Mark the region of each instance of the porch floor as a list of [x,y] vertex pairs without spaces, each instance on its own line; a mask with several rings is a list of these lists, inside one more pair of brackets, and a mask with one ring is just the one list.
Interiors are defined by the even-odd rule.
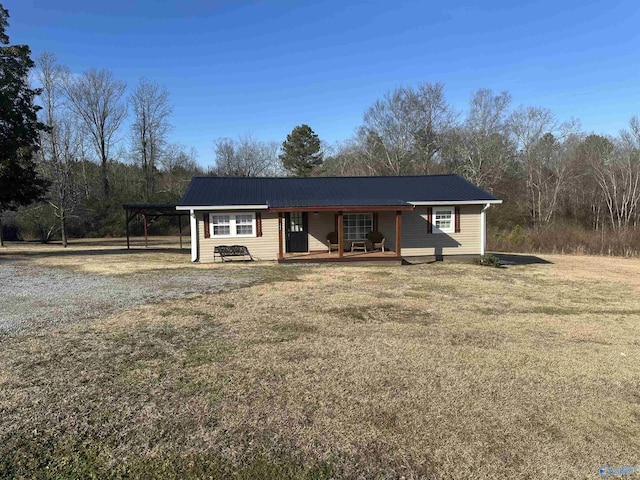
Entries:
[[397,256],[395,252],[391,251],[387,251],[383,252],[379,251],[367,252],[358,251],[350,252],[344,252],[342,257],[338,257],[338,252],[334,251],[330,253],[326,252],[296,253],[285,253],[283,259],[277,260],[281,263],[334,262],[370,262],[375,263],[384,262],[402,264],[402,258]]

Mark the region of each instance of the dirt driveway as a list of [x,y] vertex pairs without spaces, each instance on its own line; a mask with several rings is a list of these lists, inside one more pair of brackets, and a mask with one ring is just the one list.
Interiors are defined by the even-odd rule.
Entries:
[[188,250],[166,249],[128,251],[109,242],[102,243],[87,241],[74,244],[66,250],[54,245],[50,246],[22,244],[11,244],[0,253],[0,332],[13,332],[94,318],[137,305],[228,290],[248,285],[259,280],[259,275],[249,273],[246,268],[214,268],[190,264]]

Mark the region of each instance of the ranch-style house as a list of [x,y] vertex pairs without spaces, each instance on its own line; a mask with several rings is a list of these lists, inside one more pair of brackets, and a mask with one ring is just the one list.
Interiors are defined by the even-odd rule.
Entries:
[[213,262],[215,247],[237,245],[246,246],[253,258],[261,260],[296,261],[324,261],[399,260],[405,257],[472,255],[484,255],[486,242],[485,217],[489,206],[503,202],[458,175],[430,175],[421,176],[274,178],[194,177],[176,209],[189,212],[191,233],[191,261],[196,262]]

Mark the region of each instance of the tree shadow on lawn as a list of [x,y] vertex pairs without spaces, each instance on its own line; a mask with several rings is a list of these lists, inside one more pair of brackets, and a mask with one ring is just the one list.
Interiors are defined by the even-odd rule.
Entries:
[[112,248],[86,249],[65,249],[60,246],[60,249],[25,251],[0,251],[0,258],[4,256],[23,257],[60,257],[114,255],[135,255],[147,253],[172,254],[180,254],[189,255],[190,250],[171,247],[164,248],[160,247],[156,247],[146,248],[142,247],[127,249],[126,247]]

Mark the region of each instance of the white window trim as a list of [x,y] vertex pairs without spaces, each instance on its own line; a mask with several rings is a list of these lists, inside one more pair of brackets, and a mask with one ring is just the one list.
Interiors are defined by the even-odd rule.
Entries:
[[[248,212],[244,211],[236,212],[229,212],[225,211],[224,213],[217,212],[209,214],[209,230],[210,238],[252,238],[257,237],[257,229],[255,212]],[[236,225],[236,215],[251,215],[252,219],[252,234],[236,234],[237,230]],[[230,235],[218,235],[214,234],[214,225],[213,220],[214,216],[229,216]]]
[[[455,233],[455,206],[438,206],[432,208],[433,230],[433,234],[442,234]],[[451,224],[449,228],[443,229],[438,228],[436,224],[436,218],[437,212],[443,212],[446,211],[450,212],[451,218]]]

